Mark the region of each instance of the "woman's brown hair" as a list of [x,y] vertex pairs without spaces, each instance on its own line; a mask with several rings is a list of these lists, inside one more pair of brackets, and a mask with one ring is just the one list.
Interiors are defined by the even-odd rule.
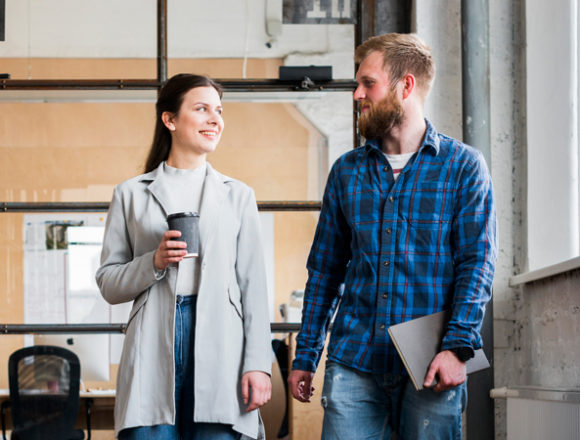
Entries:
[[167,80],[160,91],[156,105],[156,121],[153,141],[146,162],[144,172],[147,173],[157,168],[161,162],[167,160],[171,147],[171,134],[169,130],[163,122],[162,116],[165,111],[177,115],[182,104],[185,94],[190,90],[199,87],[213,87],[222,99],[222,89],[220,85],[209,77],[198,75],[181,73],[174,76]]

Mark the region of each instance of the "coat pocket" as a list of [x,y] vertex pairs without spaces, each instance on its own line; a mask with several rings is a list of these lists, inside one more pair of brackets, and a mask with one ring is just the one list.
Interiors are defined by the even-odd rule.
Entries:
[[233,283],[228,287],[228,297],[230,302],[236,311],[240,318],[243,318],[243,311],[241,301],[241,293],[239,288],[237,284]]
[[148,289],[137,297],[134,301],[133,304],[127,323],[127,327],[129,325],[133,319],[146,303],[149,295],[149,289]]

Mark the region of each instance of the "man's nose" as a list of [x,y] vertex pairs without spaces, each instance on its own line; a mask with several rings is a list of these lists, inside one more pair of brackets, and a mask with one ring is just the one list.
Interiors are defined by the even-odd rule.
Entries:
[[364,90],[363,89],[361,85],[358,85],[354,92],[353,96],[354,100],[360,101],[361,100],[365,98]]

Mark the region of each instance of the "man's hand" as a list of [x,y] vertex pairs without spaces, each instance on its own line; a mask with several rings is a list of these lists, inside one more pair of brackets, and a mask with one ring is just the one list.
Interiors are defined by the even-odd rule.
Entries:
[[433,360],[427,373],[423,386],[428,388],[431,387],[436,376],[438,379],[437,384],[433,387],[434,391],[439,392],[455,387],[466,381],[466,368],[465,363],[460,361],[453,352],[446,350],[437,354]]
[[310,402],[310,397],[312,396],[315,389],[312,384],[314,373],[306,371],[300,370],[292,370],[290,375],[288,378],[288,383],[290,387],[291,392],[294,398],[302,402]]
[[[269,375],[261,371],[248,371],[242,377],[242,381],[241,385],[242,389],[242,396],[245,404],[248,405],[246,412],[249,412],[262,406],[270,400],[271,396],[271,381]],[[250,400],[250,395],[251,397],[251,403]]]

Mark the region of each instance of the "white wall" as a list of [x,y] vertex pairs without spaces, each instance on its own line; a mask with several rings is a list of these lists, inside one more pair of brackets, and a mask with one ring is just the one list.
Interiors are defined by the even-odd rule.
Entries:
[[[0,57],[72,57],[151,58],[156,56],[157,0],[6,0],[6,42],[0,42]],[[282,58],[293,54],[315,56],[320,65],[320,58],[334,65],[334,78],[352,78],[353,25],[283,25],[281,34],[269,49],[265,45],[270,39],[265,26],[265,0],[228,0],[210,1],[190,0],[168,0],[168,53],[170,57],[181,58],[240,58],[245,56],[263,58]]]
[[578,124],[577,0],[560,0],[556,2],[547,2],[543,0],[528,0],[526,4],[527,70],[527,86],[528,202],[528,265],[531,270],[554,264],[578,256],[579,252],[578,175]]
[[156,53],[156,0],[125,0],[121,1],[107,0],[98,1],[82,0],[61,0],[55,1],[33,0],[6,0],[6,13],[5,42],[0,42],[0,56],[5,57],[154,57]]
[[425,106],[425,115],[434,124],[438,131],[458,139],[462,139],[462,98],[461,75],[461,0],[445,0],[445,7],[441,7],[441,3],[435,3],[431,0],[415,0],[415,20],[414,29],[430,46],[436,62],[436,77]]

